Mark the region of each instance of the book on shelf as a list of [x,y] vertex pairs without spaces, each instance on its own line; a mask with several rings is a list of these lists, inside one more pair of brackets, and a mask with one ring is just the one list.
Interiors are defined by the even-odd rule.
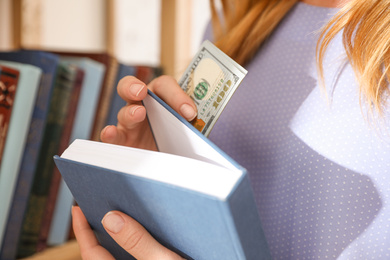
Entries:
[[[47,242],[48,238],[53,215],[59,187],[61,179],[61,176],[59,172],[57,167],[53,167],[52,171],[52,175],[48,195],[42,220],[42,224],[40,229],[38,241],[37,251],[40,252],[47,248]],[[66,120],[64,123],[64,127],[62,131],[61,137],[59,139],[59,145],[57,154],[61,154],[66,148],[69,145],[71,133],[74,121],[75,116],[77,111],[78,103],[81,91],[81,88],[84,76],[84,72],[81,68],[76,68],[76,74],[74,79],[73,84],[69,107],[67,111]]]
[[57,54],[63,56],[80,57],[86,57],[101,63],[106,67],[106,70],[103,79],[103,85],[101,89],[99,96],[98,106],[99,108],[96,112],[94,123],[92,128],[91,139],[94,140],[100,140],[100,131],[104,128],[107,117],[110,104],[112,96],[116,89],[116,85],[115,83],[118,70],[118,62],[116,58],[111,55],[107,53],[77,52],[54,52]]
[[104,128],[106,120],[108,116],[108,111],[112,97],[112,96],[116,91],[116,76],[118,72],[119,63],[115,57],[109,56],[109,63],[107,64],[107,68],[104,81],[104,84],[101,90],[98,105],[99,109],[96,112],[94,123],[92,130],[91,136],[91,140],[96,140],[96,141],[100,140],[100,131]]
[[44,138],[40,148],[36,166],[31,190],[28,198],[27,207],[25,215],[18,245],[17,254],[18,258],[29,256],[37,252],[40,231],[42,226],[44,217],[46,204],[49,192],[54,165],[51,157],[58,152],[61,137],[67,117],[67,113],[71,101],[72,93],[77,72],[77,67],[60,61],[57,68],[53,92],[51,97],[47,120],[44,130]]
[[75,140],[60,157],[56,155],[54,159],[65,181],[94,231],[100,243],[112,253],[115,259],[127,259],[131,256],[120,247],[105,231],[101,223],[103,216],[111,210],[119,210],[131,216],[141,223],[159,242],[187,259],[270,259],[270,255],[263,231],[247,171],[203,135],[156,96],[150,92],[143,102],[147,110],[147,114],[159,152],[108,144],[86,140]]
[[19,71],[5,66],[0,66],[0,163],[1,165],[1,160],[7,134],[10,120],[13,106],[15,98],[17,87],[17,83],[19,75]]
[[[87,57],[61,56],[62,60],[75,65],[84,70],[85,75],[82,83],[80,96],[69,142],[79,138],[84,139],[90,139],[92,133],[94,121],[98,107],[99,97],[103,83],[103,79],[105,74],[106,68],[103,64]],[[54,211],[47,241],[48,245],[53,246],[63,244],[67,239],[68,232],[70,227],[71,217],[71,207],[74,201],[68,189],[61,179],[57,196],[57,200]]]
[[20,164],[21,163],[29,129],[36,97],[42,73],[41,69],[33,65],[1,60],[0,64],[20,71],[16,95],[11,116],[7,138],[5,144],[2,160],[0,167],[0,196],[1,200],[0,215],[0,243],[2,246],[5,230],[8,224],[7,221],[12,202],[15,187],[17,180]]
[[41,69],[42,73],[39,83],[39,87],[32,113],[32,117],[28,132],[26,143],[24,148],[22,160],[21,159],[19,170],[15,175],[17,179],[15,187],[6,227],[3,241],[0,252],[0,259],[15,259],[18,242],[26,208],[29,194],[31,189],[33,179],[39,151],[43,138],[43,132],[46,122],[50,100],[54,84],[54,78],[58,63],[58,56],[48,52],[29,50],[20,50],[9,52],[0,52],[0,59],[10,61],[33,65]]
[[146,84],[148,84],[155,78],[159,76],[163,75],[163,69],[159,66],[144,66],[138,65],[140,66],[136,66],[136,77],[142,81]]
[[92,134],[94,119],[95,121],[95,115],[98,108],[98,104],[102,87],[103,87],[105,73],[107,69],[103,63],[96,61],[88,57],[66,56],[61,56],[61,60],[68,63],[68,64],[72,64],[84,70],[84,74],[85,73],[79,101],[80,106],[76,114],[75,122],[75,126],[73,129],[71,140],[78,138],[81,136],[86,139],[90,139]]

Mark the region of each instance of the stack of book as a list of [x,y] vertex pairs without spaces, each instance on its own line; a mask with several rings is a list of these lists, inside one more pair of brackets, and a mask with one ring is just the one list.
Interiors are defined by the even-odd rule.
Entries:
[[54,164],[53,156],[62,153],[69,144],[76,139],[99,140],[99,134],[106,124],[116,124],[116,115],[123,103],[116,91],[116,86],[120,78],[129,75],[136,76],[147,83],[161,73],[161,69],[156,67],[125,65],[110,55],[101,53],[88,53],[52,52],[36,50],[18,50],[12,51],[0,52],[0,196],[2,200],[0,207],[0,259],[13,259],[28,256],[43,250],[48,246],[62,244],[72,237],[70,225],[70,211],[74,201]]

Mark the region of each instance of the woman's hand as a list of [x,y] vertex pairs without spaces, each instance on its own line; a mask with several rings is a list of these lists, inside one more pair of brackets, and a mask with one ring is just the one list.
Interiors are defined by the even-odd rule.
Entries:
[[[176,111],[185,118],[190,121],[197,115],[195,103],[181,89],[174,78],[168,76],[164,76],[154,79],[147,87],[143,82],[132,76],[127,76],[120,80],[117,87],[118,95],[128,103],[118,112],[118,122],[117,126],[106,126],[101,132],[100,138],[103,142],[117,144],[145,149],[156,150],[156,146],[146,115],[146,110],[141,102],[147,95],[148,88],[163,100]],[[137,259],[182,259],[181,257],[161,245],[136,221],[130,217],[118,211],[113,211],[106,214],[102,221],[102,224],[110,236],[123,248]],[[84,215],[79,207],[75,206],[72,210],[73,223],[73,227],[81,252],[83,259],[114,259],[112,255],[99,244]]]
[[[178,259],[183,259],[178,255],[164,247],[160,244],[135,220],[121,212],[117,211],[110,211],[103,217],[102,224],[107,232],[120,246],[137,259],[163,259],[171,260]],[[115,259],[107,250],[100,246],[82,211],[77,205],[72,208],[73,227],[76,238],[80,247],[82,259]]]
[[179,86],[174,78],[167,76],[162,76],[155,79],[147,86],[143,82],[132,76],[127,76],[120,80],[117,87],[118,95],[128,103],[118,112],[118,122],[117,126],[108,126],[103,129],[100,137],[103,142],[117,144],[145,149],[156,150],[156,145],[154,141],[150,127],[146,118],[146,111],[141,102],[147,95],[147,87],[158,96],[162,99],[177,112],[189,121],[195,118],[196,114],[196,106],[189,96],[184,93]]

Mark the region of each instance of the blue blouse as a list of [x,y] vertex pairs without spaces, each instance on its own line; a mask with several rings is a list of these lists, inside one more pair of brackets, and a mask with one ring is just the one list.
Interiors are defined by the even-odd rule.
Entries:
[[264,229],[274,259],[390,259],[390,122],[390,109],[386,110],[384,117],[371,119],[367,115],[367,108],[359,103],[359,91],[354,74],[346,59],[340,36],[334,40],[324,60],[326,91],[318,85],[315,57],[315,49],[320,29],[337,10],[298,3],[286,17],[258,52],[251,63],[246,66],[248,74],[233,96],[210,134],[210,139],[249,171]]

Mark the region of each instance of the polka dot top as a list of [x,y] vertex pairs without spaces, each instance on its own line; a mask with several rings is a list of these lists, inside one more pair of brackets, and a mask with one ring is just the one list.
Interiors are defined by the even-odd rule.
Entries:
[[252,62],[246,67],[248,74],[229,102],[210,135],[212,141],[247,169],[249,173],[267,240],[274,259],[390,259],[390,123],[390,111],[383,117],[370,120],[365,112],[366,108],[360,105],[358,87],[352,70],[345,58],[345,54],[340,37],[334,39],[324,61],[326,90],[319,86],[316,73],[315,50],[319,30],[337,10],[312,6],[299,2],[284,19],[280,25],[259,51]]

